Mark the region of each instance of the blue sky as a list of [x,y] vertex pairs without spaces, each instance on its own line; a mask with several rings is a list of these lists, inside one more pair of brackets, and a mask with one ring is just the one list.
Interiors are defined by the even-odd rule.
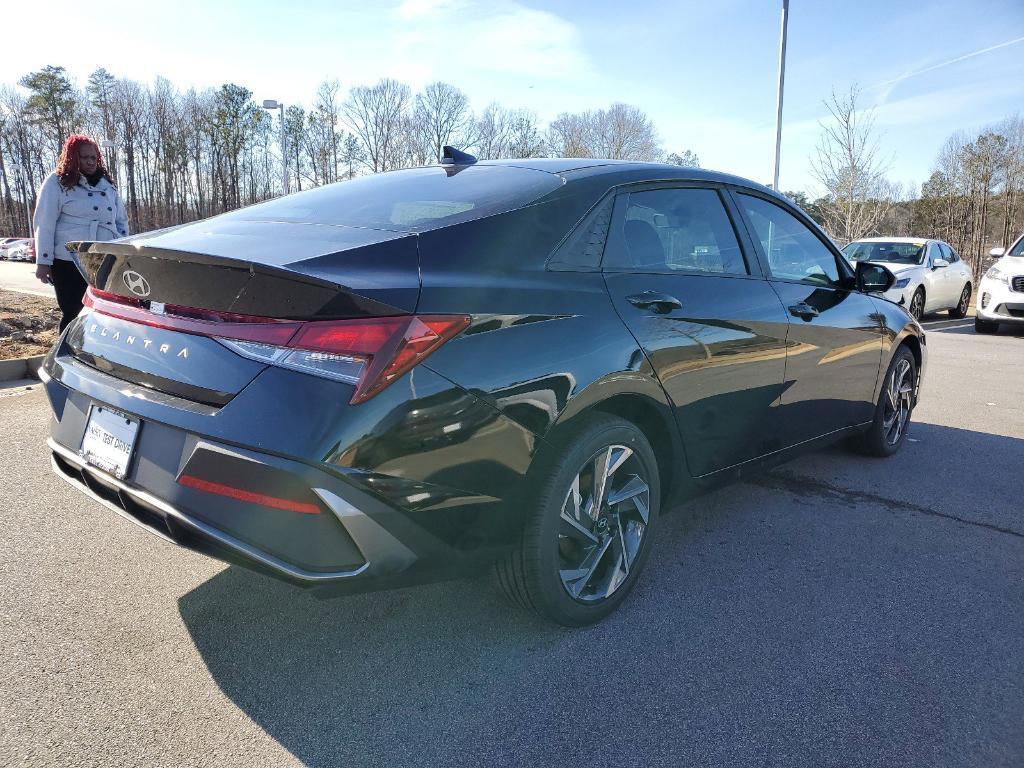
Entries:
[[[770,181],[773,146],[780,0],[725,0],[673,3],[640,1],[414,0],[387,2],[218,2],[187,0],[152,5],[109,0],[84,12],[81,3],[51,0],[45,3],[19,3],[4,14],[10,29],[34,30],[5,40],[0,79],[4,84],[46,64],[64,65],[83,85],[89,71],[102,64],[117,75],[147,81],[160,74],[182,87],[239,83],[253,90],[255,96],[309,104],[319,81],[337,78],[344,88],[392,75],[416,87],[439,78],[461,86],[478,110],[491,100],[535,111],[544,122],[563,112],[598,107],[624,100],[651,114],[667,151],[694,150],[704,166]],[[860,83],[865,104],[875,106],[884,155],[892,161],[891,179],[907,184],[925,181],[944,138],[956,130],[971,131],[1024,109],[1024,0],[886,1],[791,0],[781,178],[782,189],[814,189],[809,163],[829,93]],[[102,39],[68,46],[40,42],[53,19],[83,15],[103,29]]]

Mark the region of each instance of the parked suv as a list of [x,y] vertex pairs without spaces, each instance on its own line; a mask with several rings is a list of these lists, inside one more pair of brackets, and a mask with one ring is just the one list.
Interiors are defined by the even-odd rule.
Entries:
[[1024,324],[1024,234],[1007,249],[995,248],[990,251],[990,255],[998,260],[988,268],[981,282],[976,310],[975,329],[977,333],[996,333],[1001,323],[1016,325]]
[[45,362],[43,377],[55,416],[49,443],[56,472],[81,491],[161,537],[326,594],[437,579],[494,566],[503,589],[522,604],[568,626],[593,622],[614,609],[637,582],[664,510],[707,489],[832,441],[851,437],[871,455],[892,455],[904,442],[926,360],[925,333],[903,309],[871,294],[891,287],[892,273],[870,262],[851,267],[821,231],[784,197],[744,179],[692,168],[599,160],[556,159],[479,162],[451,150],[447,164],[376,175],[309,190],[197,223],[113,243],[76,245],[89,285],[86,312],[71,324]]

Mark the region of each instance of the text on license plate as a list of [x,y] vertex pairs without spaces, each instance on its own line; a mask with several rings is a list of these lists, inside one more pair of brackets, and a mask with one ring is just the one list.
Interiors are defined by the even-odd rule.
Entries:
[[139,428],[139,421],[109,408],[94,406],[90,412],[82,442],[80,454],[87,462],[121,479],[126,475],[134,444]]

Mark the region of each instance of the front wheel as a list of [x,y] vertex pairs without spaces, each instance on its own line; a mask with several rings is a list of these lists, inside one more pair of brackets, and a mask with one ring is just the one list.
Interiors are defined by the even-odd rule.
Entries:
[[875,416],[870,428],[860,439],[860,448],[866,454],[879,457],[887,457],[897,452],[906,438],[913,406],[917,374],[916,361],[911,351],[905,346],[901,346],[890,363],[876,408]]
[[976,317],[975,320],[975,332],[981,334],[992,334],[998,331],[999,323],[987,320]]
[[971,293],[971,284],[967,283],[962,292],[958,304],[953,308],[948,311],[951,318],[960,319],[964,318],[967,314],[970,303]]
[[496,567],[497,580],[503,591],[517,603],[565,626],[582,626],[603,619],[625,599],[645,565],[660,506],[660,486],[656,458],[644,434],[633,424],[617,417],[601,415],[580,428],[561,454],[539,477],[519,543]]

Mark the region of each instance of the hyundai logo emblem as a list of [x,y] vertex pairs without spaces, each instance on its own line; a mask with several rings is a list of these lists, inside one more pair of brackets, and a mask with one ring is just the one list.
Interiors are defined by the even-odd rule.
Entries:
[[134,294],[141,297],[149,296],[151,289],[149,283],[142,275],[135,271],[130,270],[123,272],[123,281],[128,289]]

